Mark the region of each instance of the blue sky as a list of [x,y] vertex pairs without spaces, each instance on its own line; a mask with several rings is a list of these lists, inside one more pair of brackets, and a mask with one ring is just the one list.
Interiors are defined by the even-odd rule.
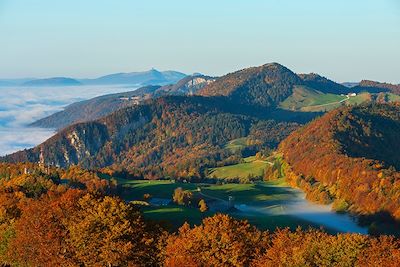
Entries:
[[92,77],[115,72],[142,71],[153,67],[163,70],[172,69],[189,73],[200,72],[212,75],[220,75],[245,67],[259,65],[269,62],[280,62],[296,72],[316,72],[338,81],[358,81],[362,78],[400,83],[400,1],[396,0],[263,0],[204,0],[200,1],[172,0],[0,0],[0,78],[65,76],[80,77]]

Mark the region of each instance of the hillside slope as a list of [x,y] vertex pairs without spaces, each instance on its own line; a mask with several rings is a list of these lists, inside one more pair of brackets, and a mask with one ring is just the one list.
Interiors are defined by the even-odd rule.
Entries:
[[298,74],[298,75],[303,81],[306,86],[316,89],[323,93],[338,94],[347,94],[353,91],[349,88],[341,84],[334,82],[331,80],[327,79],[327,78],[314,73],[309,73],[311,74]]
[[36,127],[60,129],[75,123],[95,120],[110,114],[115,111],[127,107],[137,105],[139,101],[151,96],[161,86],[146,86],[130,92],[111,94],[97,97],[87,100],[77,102],[69,105],[63,110],[33,122],[30,126]]
[[[42,144],[32,149],[18,152],[3,158],[3,161],[17,162],[21,161],[40,162],[64,167],[75,164],[79,164],[87,168],[94,168],[110,166],[127,169],[138,176],[143,175],[148,178],[161,178],[166,176],[181,177],[198,177],[202,176],[203,167],[211,166],[235,154],[224,148],[225,144],[234,139],[249,136],[261,136],[262,140],[254,142],[263,146],[274,146],[299,126],[294,123],[280,123],[262,120],[232,111],[230,105],[216,98],[174,96],[155,99],[140,105],[121,109],[104,118],[91,122],[75,124],[66,128]],[[266,132],[260,135],[259,131]]]
[[290,167],[287,171],[287,178],[291,184],[302,188],[307,192],[308,198],[321,202],[328,203],[334,200],[334,207],[339,210],[349,210],[357,214],[372,216],[387,213],[399,220],[400,218],[400,157],[400,106],[395,104],[371,104],[354,107],[346,107],[335,110],[312,122],[303,128],[294,132],[285,140],[281,143],[279,148]]

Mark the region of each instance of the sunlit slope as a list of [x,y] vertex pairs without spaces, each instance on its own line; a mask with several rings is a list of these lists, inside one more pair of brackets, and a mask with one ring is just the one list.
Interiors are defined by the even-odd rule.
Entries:
[[323,93],[314,89],[304,86],[295,86],[293,90],[293,94],[280,103],[280,107],[284,109],[290,110],[303,111],[325,111],[333,109],[339,106],[343,102],[347,100],[347,96],[333,94],[327,93]]

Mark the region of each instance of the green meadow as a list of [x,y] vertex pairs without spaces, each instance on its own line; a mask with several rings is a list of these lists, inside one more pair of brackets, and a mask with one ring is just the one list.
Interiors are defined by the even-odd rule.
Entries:
[[[285,181],[282,179],[275,181],[251,183],[247,184],[203,184],[177,183],[168,180],[162,181],[133,180],[117,179],[118,183],[124,190],[123,196],[127,201],[138,200],[143,200],[143,194],[149,194],[154,198],[172,199],[173,191],[179,187],[193,192],[195,198],[199,199],[203,198],[209,203],[216,200],[227,201],[230,196],[234,197],[235,204],[243,204],[263,207],[264,204],[290,200],[296,196],[286,185]],[[145,218],[156,221],[174,230],[178,228],[186,222],[192,225],[198,225],[203,218],[214,215],[216,211],[208,211],[202,214],[197,207],[193,207],[179,206],[174,204],[170,204],[165,206],[143,206],[141,209]],[[238,219],[245,219],[260,228],[265,229],[273,230],[278,227],[289,227],[293,229],[299,226],[306,228],[311,226],[316,227],[314,224],[289,215],[282,215],[277,207],[276,214],[272,208],[270,214],[266,214],[254,212],[242,212],[235,210],[225,212]]]
[[340,102],[345,100],[348,97],[334,94],[326,94],[313,89],[302,86],[296,86],[293,91],[293,94],[286,99],[280,104],[280,108],[290,110],[313,112],[330,110],[340,106]]
[[272,164],[267,161],[259,160],[253,156],[251,157],[245,158],[243,163],[215,168],[210,169],[209,177],[212,178],[228,179],[239,178],[247,178],[250,176],[256,177],[260,176],[262,177],[264,173],[265,168]]

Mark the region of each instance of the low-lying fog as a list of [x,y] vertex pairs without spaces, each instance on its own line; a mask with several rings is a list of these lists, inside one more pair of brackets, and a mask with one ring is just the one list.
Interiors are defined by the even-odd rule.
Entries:
[[61,110],[66,106],[74,102],[87,99],[106,94],[124,92],[133,90],[138,87],[108,86],[78,86],[74,87],[70,86],[68,87],[0,87],[0,156],[8,154],[23,149],[32,147],[42,142],[54,134],[54,130],[27,127],[27,125],[39,119]]
[[339,214],[331,210],[331,205],[323,205],[315,204],[305,199],[305,195],[302,191],[288,187],[284,189],[292,192],[290,199],[278,202],[269,203],[267,200],[262,206],[258,205],[251,206],[247,205],[234,205],[237,209],[243,212],[253,212],[264,213],[270,215],[291,215],[310,222],[323,226],[323,227],[333,229],[339,232],[347,232],[364,234],[368,234],[368,229],[364,227],[359,226],[353,218],[348,214]]

